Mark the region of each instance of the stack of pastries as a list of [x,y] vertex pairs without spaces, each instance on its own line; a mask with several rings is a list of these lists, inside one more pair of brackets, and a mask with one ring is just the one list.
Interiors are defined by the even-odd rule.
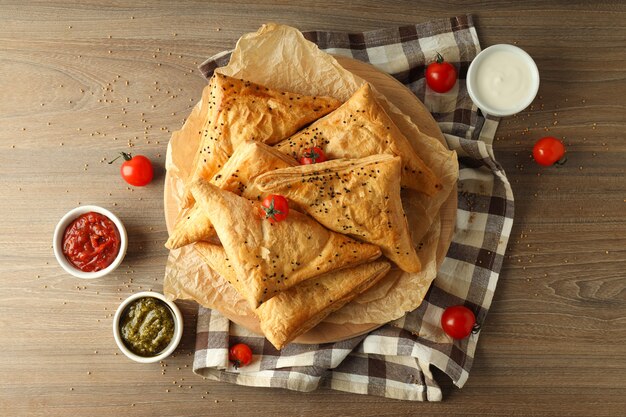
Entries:
[[[420,272],[421,264],[413,243],[400,196],[402,186],[432,197],[441,187],[439,180],[418,156],[410,143],[380,105],[369,84],[365,83],[344,104],[331,97],[315,97],[274,90],[258,84],[215,73],[203,94],[201,111],[206,115],[200,141],[185,190],[185,202],[165,246],[174,249],[191,244],[210,268],[227,280],[247,303],[258,318],[264,335],[278,350],[385,277],[393,265],[407,272]],[[282,221],[270,221],[259,214],[259,203],[268,195],[283,195],[289,202],[289,215]],[[321,149],[329,161],[300,166],[299,159],[313,147]]]

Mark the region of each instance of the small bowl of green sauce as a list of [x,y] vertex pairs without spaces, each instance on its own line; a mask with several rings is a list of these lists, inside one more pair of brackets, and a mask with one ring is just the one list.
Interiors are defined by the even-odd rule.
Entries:
[[132,295],[122,302],[115,313],[113,323],[113,331],[115,340],[119,348],[128,358],[141,363],[150,363],[157,362],[169,356],[177,347],[182,337],[183,327],[182,315],[176,304],[169,300],[162,294],[155,292],[141,292]]

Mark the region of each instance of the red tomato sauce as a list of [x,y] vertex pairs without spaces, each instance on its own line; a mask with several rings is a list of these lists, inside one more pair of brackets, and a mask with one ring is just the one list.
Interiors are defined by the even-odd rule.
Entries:
[[65,230],[63,240],[63,251],[69,262],[82,271],[87,272],[95,272],[106,268],[114,261],[118,254],[120,249],[120,237],[118,229],[112,221],[107,217],[99,213],[93,212],[88,212],[75,219]]

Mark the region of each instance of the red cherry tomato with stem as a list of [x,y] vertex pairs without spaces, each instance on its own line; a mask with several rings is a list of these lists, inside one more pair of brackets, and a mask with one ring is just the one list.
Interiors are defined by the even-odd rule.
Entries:
[[266,219],[273,223],[279,222],[285,220],[287,217],[289,212],[289,208],[287,200],[284,196],[275,194],[271,194],[266,197],[262,200],[261,207],[262,211],[260,213],[262,218]]
[[235,369],[244,366],[248,365],[252,360],[253,355],[251,348],[247,345],[243,343],[238,343],[240,344],[236,344],[229,349],[229,361],[233,362]]
[[[122,164],[120,170],[122,178],[129,184],[135,186],[144,186],[150,183],[153,178],[153,167],[151,162],[147,157],[140,155],[133,156],[129,153],[121,152],[121,156],[126,160]],[[108,163],[111,164],[120,157],[119,156]]]
[[454,339],[463,339],[470,335],[474,331],[478,330],[474,313],[469,308],[459,305],[457,306],[453,306],[446,308],[441,319],[441,324],[444,332]]
[[567,159],[565,155],[566,150],[564,144],[557,137],[548,136],[540,139],[536,142],[533,148],[533,157],[538,164],[544,166],[550,166],[554,164],[561,165],[565,163]]
[[427,85],[436,92],[441,93],[447,92],[453,88],[457,79],[457,71],[455,67],[448,62],[445,62],[443,56],[437,52],[436,61],[428,65],[425,73]]
[[327,157],[322,149],[318,147],[311,147],[313,148],[308,148],[304,150],[303,156],[301,157],[299,161],[301,165],[306,165],[324,162],[327,161]]

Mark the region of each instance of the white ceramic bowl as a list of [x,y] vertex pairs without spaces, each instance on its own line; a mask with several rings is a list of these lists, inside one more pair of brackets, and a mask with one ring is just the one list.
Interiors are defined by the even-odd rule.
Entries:
[[[126,230],[123,224],[118,217],[108,210],[98,206],[92,205],[78,206],[65,214],[57,224],[54,232],[53,243],[53,248],[56,259],[65,271],[76,277],[84,279],[92,279],[102,277],[112,272],[120,265],[124,258],[127,250],[128,240]],[[94,212],[99,213],[109,218],[115,225],[118,230],[120,237],[120,248],[117,256],[111,264],[107,268],[94,272],[84,272],[74,266],[68,261],[63,252],[63,236],[66,229],[78,216],[90,212]]]
[[[145,291],[134,294],[130,296],[121,303],[117,309],[113,319],[113,332],[114,338],[120,350],[129,358],[140,363],[150,363],[157,362],[166,358],[174,352],[181,340],[183,332],[183,319],[182,314],[175,303],[169,300],[162,294],[150,291]],[[125,345],[121,337],[120,328],[120,320],[125,309],[134,301],[143,297],[150,297],[158,299],[164,302],[170,309],[174,316],[174,334],[170,343],[162,352],[155,356],[147,357],[139,356],[128,349]]]
[[[471,63],[467,72],[466,83],[468,93],[473,102],[480,108],[483,113],[498,117],[510,116],[520,112],[530,105],[536,96],[539,88],[540,81],[538,68],[530,55],[522,49],[516,46],[508,44],[498,44],[489,47],[480,52]],[[477,83],[477,77],[480,66],[486,58],[501,52],[512,53],[519,57],[526,67],[524,69],[529,77],[530,83],[527,96],[512,108],[496,108],[487,104],[478,91]]]

